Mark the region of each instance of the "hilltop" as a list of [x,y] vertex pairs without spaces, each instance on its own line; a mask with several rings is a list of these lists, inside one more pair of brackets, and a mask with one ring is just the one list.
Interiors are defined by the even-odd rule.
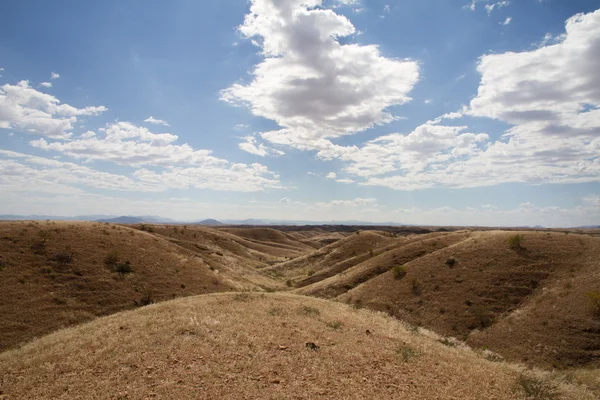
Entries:
[[459,345],[449,346],[440,342],[441,338],[430,332],[413,330],[391,317],[319,299],[282,294],[242,294],[208,295],[175,300],[104,318],[50,335],[15,350],[0,354],[0,383],[5,395],[39,399],[96,398],[265,398],[400,398],[521,399],[533,391],[550,394],[557,399],[594,399],[593,395],[581,387],[570,385],[554,375],[526,370],[519,366],[495,362],[493,353],[472,351]]

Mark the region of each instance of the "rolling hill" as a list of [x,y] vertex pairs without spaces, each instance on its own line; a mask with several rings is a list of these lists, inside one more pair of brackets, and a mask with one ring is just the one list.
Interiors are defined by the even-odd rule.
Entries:
[[525,369],[516,365],[495,362],[493,353],[472,351],[459,345],[453,347],[441,343],[439,337],[428,331],[415,332],[393,318],[329,301],[285,294],[217,294],[174,300],[111,316],[49,335],[15,350],[0,354],[0,384],[6,398],[67,399],[124,398],[175,398],[179,399],[218,398],[321,398],[500,399],[522,399],[532,392],[551,395],[555,399],[594,399],[594,395],[582,387],[569,384],[555,375]]

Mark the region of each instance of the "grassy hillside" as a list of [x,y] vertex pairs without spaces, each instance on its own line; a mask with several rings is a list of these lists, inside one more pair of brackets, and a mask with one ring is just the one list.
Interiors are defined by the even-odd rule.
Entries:
[[99,223],[25,222],[2,222],[0,228],[0,351],[63,327],[152,302],[198,294],[237,290],[273,290],[284,285],[258,272],[252,265],[262,267],[266,266],[251,257],[244,258],[235,250],[246,254],[251,251],[227,238],[199,230],[194,242],[186,242],[187,247],[181,245],[184,240],[168,238],[155,232],[151,233],[125,227]]
[[[519,232],[473,232],[468,238],[403,264],[403,273],[385,272],[340,295],[338,299],[357,305],[383,311],[413,324],[430,328],[441,334],[460,338],[475,346],[489,348],[502,354],[509,359],[552,368],[576,367],[581,366],[600,367],[600,320],[586,294],[600,289],[599,259],[600,239],[590,236],[559,233],[522,232],[522,249],[510,248],[509,240]],[[322,281],[319,287],[308,286],[302,292],[327,293],[326,284],[336,284]]]
[[52,334],[18,349],[0,354],[0,385],[6,398],[69,399],[115,398],[126,399],[161,398],[193,399],[202,398],[321,398],[500,399],[549,398],[556,399],[591,399],[596,398],[583,388],[567,384],[555,375],[528,370],[514,365],[496,362],[492,353],[471,351],[460,346],[443,345],[435,334],[426,331],[416,332],[391,317],[324,300],[283,294],[217,294],[175,300],[99,319],[93,322]]

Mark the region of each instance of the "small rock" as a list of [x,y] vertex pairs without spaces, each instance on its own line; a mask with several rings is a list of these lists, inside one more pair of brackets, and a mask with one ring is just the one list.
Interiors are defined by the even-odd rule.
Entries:
[[311,350],[316,351],[320,349],[320,347],[316,344],[312,342],[307,342],[305,346]]

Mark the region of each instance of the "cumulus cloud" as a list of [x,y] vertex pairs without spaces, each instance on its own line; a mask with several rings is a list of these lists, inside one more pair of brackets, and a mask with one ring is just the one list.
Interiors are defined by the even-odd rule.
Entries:
[[[344,171],[353,176],[363,178],[357,184],[371,186],[384,186],[400,190],[413,190],[442,186],[458,188],[489,186],[510,182],[537,184],[595,182],[600,181],[600,88],[600,10],[593,13],[577,15],[567,21],[565,34],[555,43],[530,51],[485,55],[479,60],[478,67],[481,79],[477,95],[470,104],[455,112],[448,113],[423,124],[410,133],[394,133],[371,140],[361,146],[340,146],[325,138],[314,144],[318,157],[328,160],[337,159],[345,161]],[[491,140],[487,133],[469,131],[467,126],[452,125],[446,122],[458,120],[465,116],[499,119],[511,126],[499,140]]]
[[92,106],[79,109],[67,104],[61,104],[56,97],[36,90],[30,86],[28,81],[23,80],[14,85],[7,84],[0,86],[0,128],[21,130],[19,131],[42,135],[53,138],[65,138],[70,137],[73,124],[77,122],[77,116],[96,116],[108,110],[103,106]]
[[41,85],[40,86],[48,88],[52,87],[52,83],[50,82],[43,82],[39,84]]
[[60,74],[55,72],[52,72],[51,75],[50,79],[55,80],[55,79],[59,79],[60,78]]
[[149,124],[161,125],[169,127],[170,126],[168,122],[167,121],[153,118],[153,116],[150,116],[150,117],[144,120],[144,122],[151,123]]
[[253,154],[263,157],[271,155],[272,156],[280,156],[285,154],[283,151],[266,146],[262,143],[258,143],[257,137],[251,135],[243,138],[245,141],[238,144],[238,147],[242,150],[247,152]]
[[512,17],[507,17],[504,21],[500,23],[500,24],[505,26],[510,24],[512,20]]
[[147,167],[135,170],[131,177],[139,184],[157,190],[195,188],[246,192],[264,190],[268,188],[281,188],[278,176],[260,164],[238,164],[212,156],[210,150],[196,150],[187,144],[178,145],[173,143],[179,138],[171,133],[152,133],[146,128],[137,126],[127,122],[110,123],[101,130],[101,134],[89,131],[71,140],[50,142],[43,138],[38,140],[30,141],[31,145],[43,150],[59,152],[70,157],[87,161],[106,161],[121,165],[135,167]]
[[337,175],[335,172],[331,172],[327,174],[326,178],[329,179],[336,179]]
[[332,11],[320,8],[322,0],[293,0],[284,2],[272,0],[252,0],[250,12],[238,30],[260,47],[265,58],[252,70],[252,81],[247,84],[236,84],[222,91],[220,96],[224,101],[248,107],[254,115],[263,117],[277,122],[282,129],[260,134],[263,138],[274,143],[288,145],[301,149],[315,149],[323,139],[334,138],[362,131],[375,125],[391,122],[395,117],[387,111],[388,107],[405,103],[410,100],[409,93],[418,80],[420,68],[415,61],[384,58],[375,45],[342,44],[337,40],[355,33],[355,28],[347,18]]
[[148,185],[142,182],[138,182],[126,176],[98,171],[88,167],[76,164],[4,150],[0,150],[0,188],[3,193],[30,191],[40,191],[49,192],[67,194],[81,191],[71,185],[78,185],[95,188],[123,191],[159,191],[164,190],[159,187]]

